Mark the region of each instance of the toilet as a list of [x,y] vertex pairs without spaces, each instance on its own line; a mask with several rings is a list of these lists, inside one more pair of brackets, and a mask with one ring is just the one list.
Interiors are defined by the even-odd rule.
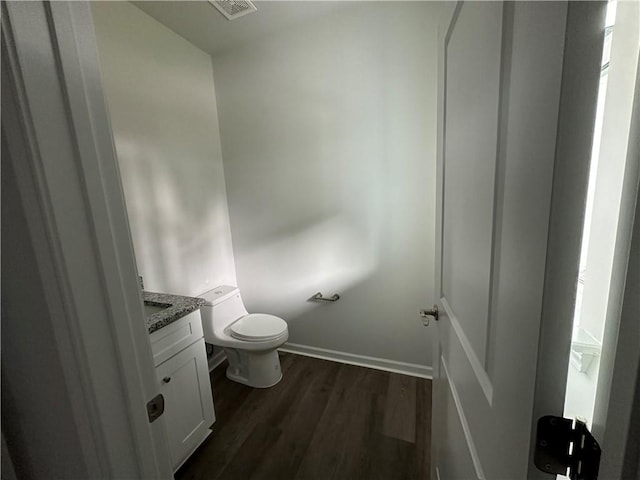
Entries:
[[281,380],[282,376],[277,348],[283,345],[288,339],[287,323],[282,319],[272,315],[257,313],[249,314],[244,306],[238,287],[223,285],[198,296],[206,300],[205,306],[201,307],[201,312],[205,341],[216,346],[223,347],[229,364],[226,374],[229,379],[252,387],[263,388],[273,386]]

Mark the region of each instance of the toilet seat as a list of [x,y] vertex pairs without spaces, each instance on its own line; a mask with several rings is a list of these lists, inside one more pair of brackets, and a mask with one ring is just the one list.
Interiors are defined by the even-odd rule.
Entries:
[[287,323],[279,317],[267,314],[249,314],[242,317],[237,321],[231,325],[230,330],[231,336],[239,340],[257,342],[270,340],[278,337],[284,334],[287,330]]

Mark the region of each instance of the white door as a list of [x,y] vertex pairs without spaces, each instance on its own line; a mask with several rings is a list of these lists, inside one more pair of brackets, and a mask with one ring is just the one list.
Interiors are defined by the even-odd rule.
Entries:
[[[528,478],[534,397],[552,398],[562,412],[572,314],[551,319],[565,348],[545,353],[545,365],[557,365],[553,390],[540,393],[545,387],[537,377],[543,312],[550,317],[566,308],[570,313],[579,259],[579,234],[584,205],[579,202],[586,192],[588,163],[579,154],[590,149],[602,43],[597,24],[604,23],[604,4],[588,2],[587,7],[559,2],[470,2],[456,5],[441,34],[439,110],[438,193],[437,305],[440,312],[434,362],[433,433],[432,463],[434,479]],[[569,293],[556,300],[547,290],[554,281]],[[578,66],[591,67],[582,78],[574,78]],[[551,254],[564,253],[564,263],[556,262]],[[574,92],[586,94],[573,99]]]

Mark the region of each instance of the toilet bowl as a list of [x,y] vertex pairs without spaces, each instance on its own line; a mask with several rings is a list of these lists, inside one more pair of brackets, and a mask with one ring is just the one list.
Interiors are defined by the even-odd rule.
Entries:
[[286,322],[278,317],[266,314],[249,314],[244,306],[238,287],[222,285],[198,296],[206,300],[205,306],[201,307],[201,312],[205,341],[224,349],[229,364],[226,374],[229,379],[252,387],[263,388],[273,386],[281,380],[282,376],[277,348],[283,345],[288,340],[288,330]]

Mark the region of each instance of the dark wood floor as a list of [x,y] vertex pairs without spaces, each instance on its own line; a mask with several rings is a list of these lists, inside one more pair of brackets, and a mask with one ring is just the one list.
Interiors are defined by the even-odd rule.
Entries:
[[176,479],[282,480],[295,479],[339,480],[378,479],[428,479],[430,466],[431,382],[427,380],[290,354],[280,354],[284,380],[270,389],[252,389],[229,380],[225,377],[226,361],[211,373],[212,386],[217,420],[212,429],[213,433],[176,474]]

